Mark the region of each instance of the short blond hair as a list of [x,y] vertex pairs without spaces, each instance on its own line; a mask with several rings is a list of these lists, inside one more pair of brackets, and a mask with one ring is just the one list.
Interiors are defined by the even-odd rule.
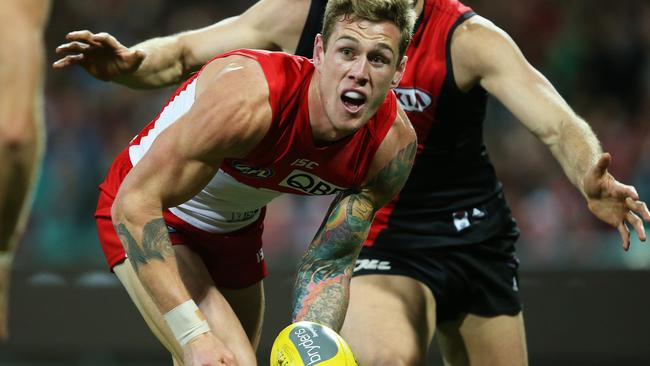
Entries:
[[399,54],[398,63],[404,55],[411,39],[416,19],[416,13],[413,4],[414,0],[329,0],[324,15],[322,34],[323,42],[325,48],[333,30],[335,23],[341,19],[346,20],[350,20],[361,19],[373,22],[387,21],[395,24],[400,31],[399,50]]

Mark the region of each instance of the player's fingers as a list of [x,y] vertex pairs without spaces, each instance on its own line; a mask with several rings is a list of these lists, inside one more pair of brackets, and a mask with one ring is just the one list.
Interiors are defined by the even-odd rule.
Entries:
[[632,199],[637,200],[639,199],[638,194],[635,187],[630,185],[623,184],[619,182],[618,183],[619,189],[618,189],[621,193],[627,197],[631,197]]
[[594,170],[594,174],[598,176],[600,176],[604,175],[611,162],[611,155],[608,153],[603,153],[600,157],[598,161]]
[[117,41],[117,39],[111,35],[105,32],[95,34],[92,38],[92,40],[101,44],[109,46],[115,49],[123,47],[121,43]]
[[83,41],[89,43],[92,41],[93,33],[87,30],[82,30],[78,31],[73,31],[66,34],[65,38],[70,41]]
[[643,222],[636,214],[631,211],[629,211],[626,215],[626,219],[628,223],[630,223],[633,227],[637,234],[637,235],[641,241],[645,241],[646,237],[645,230]]
[[78,53],[83,52],[91,48],[87,43],[77,41],[73,41],[73,42],[66,43],[61,45],[56,48],[55,52],[58,53]]
[[84,54],[77,54],[75,55],[68,55],[56,61],[52,64],[52,67],[56,69],[61,69],[70,65],[77,64],[81,63],[82,62],[84,58]]
[[136,59],[141,60],[143,60],[146,56],[145,52],[141,50],[134,50],[133,53]]
[[630,234],[629,230],[624,222],[621,222],[617,227],[618,230],[621,236],[621,238],[623,242],[623,248],[626,252],[629,248],[630,242]]
[[636,191],[634,187],[622,184],[621,182],[614,181],[610,188],[606,192],[605,196],[610,196],[618,200],[625,201],[629,198],[631,198],[634,200],[638,199]]
[[632,199],[628,197],[626,200],[626,205],[629,209],[642,217],[646,222],[650,223],[650,212],[645,202],[644,201],[636,200]]

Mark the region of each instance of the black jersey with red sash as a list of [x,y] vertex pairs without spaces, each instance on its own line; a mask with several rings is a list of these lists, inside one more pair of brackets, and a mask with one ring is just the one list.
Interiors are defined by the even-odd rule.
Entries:
[[[395,89],[399,102],[416,129],[418,140],[418,152],[411,175],[399,196],[378,212],[365,245],[419,248],[469,244],[485,241],[506,228],[512,230],[515,226],[483,140],[483,124],[486,110],[487,92],[478,85],[468,92],[459,91],[455,81],[450,51],[451,38],[455,29],[467,19],[475,15],[472,9],[455,0],[424,0],[424,8],[416,26],[415,34],[406,54],[408,58],[406,71],[399,87]],[[325,1],[313,0],[308,18],[297,51],[310,57],[312,50],[306,47],[308,39],[313,44],[314,19],[321,19]]]

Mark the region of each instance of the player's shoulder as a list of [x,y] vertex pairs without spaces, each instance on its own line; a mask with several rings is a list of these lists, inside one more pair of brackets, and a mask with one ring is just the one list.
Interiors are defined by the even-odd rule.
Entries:
[[212,77],[219,77],[233,74],[242,75],[252,75],[262,73],[262,65],[264,57],[263,53],[257,50],[241,49],[227,52],[212,59],[205,64],[199,72],[200,79],[212,79]]
[[205,144],[215,151],[219,150],[220,156],[238,157],[243,156],[261,140],[268,130],[273,116],[273,110],[270,103],[272,99],[268,80],[265,73],[257,59],[252,56],[260,53],[243,51],[225,54],[212,60],[201,69],[197,77],[195,89],[194,114],[195,119],[193,123],[200,130],[201,138],[205,138],[209,141]]
[[417,145],[417,136],[414,128],[405,112],[398,106],[395,116],[389,129],[381,143],[373,160],[369,177],[374,175],[396,160],[402,160],[406,162],[412,157],[411,155],[415,153],[415,149]]
[[247,58],[254,61],[263,67],[278,68],[277,71],[285,73],[290,72],[294,69],[299,70],[306,68],[313,68],[312,63],[310,59],[304,57],[291,54],[281,51],[274,51],[255,49],[240,49],[225,53],[221,58],[230,57],[236,58],[240,57]]
[[401,107],[398,104],[396,116],[390,129],[387,136],[393,138],[400,146],[400,142],[407,143],[411,142],[416,140],[416,132],[413,126],[408,117]]
[[[263,74],[267,84],[272,94],[291,94],[308,80],[314,69],[312,61],[304,57],[293,55],[279,51],[253,50],[240,50],[231,52],[231,56],[245,64],[256,63],[258,67],[250,67],[256,69]],[[249,60],[241,59],[243,58],[249,58]]]
[[451,40],[451,47],[452,57],[455,66],[459,62],[475,70],[479,70],[493,67],[498,61],[500,56],[507,54],[514,49],[514,42],[508,34],[491,21],[483,17],[477,15],[467,19],[456,28]]
[[498,38],[504,36],[505,32],[489,19],[479,15],[474,15],[463,20],[455,30],[452,42],[458,42],[460,41],[475,44],[480,44],[496,37]]
[[268,75],[273,74],[266,71],[259,57],[259,52],[248,50],[237,50],[219,56],[209,61],[199,72],[197,77],[196,92],[197,97],[207,91],[223,97],[227,96],[229,101],[237,100],[240,105],[256,104],[263,100],[268,100],[269,94],[269,84]]
[[404,184],[409,175],[417,150],[417,139],[415,130],[406,115],[399,107],[396,116],[387,134],[379,147],[371,165],[365,182],[363,183],[364,189],[377,205],[377,207],[381,207],[393,198]]
[[415,154],[415,149],[417,145],[417,136],[416,131],[405,112],[403,111],[401,107],[398,107],[397,114],[392,126],[388,134],[388,142],[392,143],[393,159],[401,154],[406,154],[405,159],[413,158],[413,156],[408,156],[412,153]]
[[207,73],[211,70],[219,72],[228,71],[260,72],[261,71],[269,77],[278,77],[284,74],[290,74],[301,71],[306,68],[313,69],[313,64],[309,59],[279,51],[272,51],[256,49],[238,49],[219,55],[207,62],[199,73]]
[[385,153],[392,154],[391,150],[400,145],[405,141],[411,141],[416,139],[416,132],[408,117],[398,102],[394,92],[390,91],[387,95],[384,101],[374,116],[374,121],[373,125],[378,133],[376,135],[383,138],[379,146],[379,150],[376,157],[381,159]]

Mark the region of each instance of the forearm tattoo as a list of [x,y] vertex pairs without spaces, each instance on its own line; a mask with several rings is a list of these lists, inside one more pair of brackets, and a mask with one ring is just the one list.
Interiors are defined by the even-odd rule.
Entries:
[[116,231],[136,272],[138,272],[140,266],[147,263],[151,260],[165,261],[165,256],[173,256],[174,252],[169,237],[166,224],[162,218],[157,218],[144,225],[142,236],[142,243],[138,243],[124,224],[119,224],[114,227]]
[[382,169],[368,185],[374,188],[380,195],[378,198],[381,206],[390,201],[402,188],[409,177],[417,149],[417,142],[414,141],[398,152],[391,162]]
[[293,313],[293,321],[304,320],[313,320],[337,330],[341,327],[345,314],[349,290],[349,282],[360,245],[366,237],[374,212],[372,203],[361,194],[351,194],[338,196],[327,220],[317,234],[302,260],[296,280]]
[[301,262],[294,288],[293,313],[293,321],[306,320],[314,321],[328,326],[336,330],[341,329],[347,308],[349,296],[349,283],[358,254],[367,234],[376,210],[391,199],[401,189],[408,177],[418,144],[413,142],[398,153],[389,164],[379,172],[369,185],[373,194],[361,192],[345,192],[339,195],[332,205],[326,220],[318,231]]

